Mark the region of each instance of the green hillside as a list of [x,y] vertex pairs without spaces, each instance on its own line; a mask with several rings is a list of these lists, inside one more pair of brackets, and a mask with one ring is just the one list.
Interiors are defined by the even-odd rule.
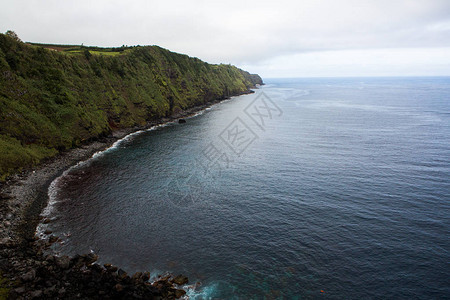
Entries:
[[0,33],[0,180],[22,168],[37,164],[43,159],[80,144],[109,134],[116,129],[142,125],[176,114],[185,109],[246,92],[250,88],[262,83],[261,78],[230,65],[214,65],[155,46],[110,48],[26,44]]

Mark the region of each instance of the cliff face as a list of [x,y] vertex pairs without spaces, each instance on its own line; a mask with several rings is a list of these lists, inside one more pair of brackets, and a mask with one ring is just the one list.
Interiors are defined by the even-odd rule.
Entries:
[[244,93],[257,84],[262,84],[261,78],[230,65],[210,65],[198,59],[175,53],[156,46],[134,47],[113,55],[100,55],[95,51],[81,50],[75,53],[53,51],[40,46],[24,44],[0,33],[0,180],[21,168],[36,164],[44,158],[52,156],[63,150],[78,146],[83,142],[105,135],[116,129],[140,125],[176,114],[183,110],[212,101]]

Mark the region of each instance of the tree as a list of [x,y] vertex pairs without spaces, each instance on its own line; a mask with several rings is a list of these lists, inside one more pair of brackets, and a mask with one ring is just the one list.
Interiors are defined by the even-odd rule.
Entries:
[[83,53],[87,60],[89,60],[92,56],[92,55],[88,49],[84,49],[83,52]]
[[11,30],[7,30],[5,34],[10,37],[19,42],[22,42],[18,35],[13,31]]

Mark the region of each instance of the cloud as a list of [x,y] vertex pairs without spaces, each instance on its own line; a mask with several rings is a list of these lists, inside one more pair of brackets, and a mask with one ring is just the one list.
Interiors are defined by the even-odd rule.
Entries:
[[255,64],[242,65],[243,69],[248,69],[266,78],[275,77],[326,77],[330,76],[343,77],[372,76],[448,76],[450,68],[450,47],[442,48],[412,48],[378,49],[338,50],[300,53],[275,57]]
[[316,52],[329,53],[333,51],[379,49],[433,48],[450,47],[450,1],[430,0],[398,0],[394,1],[380,0],[312,0],[294,1],[238,0],[220,1],[210,0],[178,1],[122,1],[90,0],[70,1],[48,0],[33,1],[15,0],[4,4],[0,13],[0,30],[14,29],[25,41],[108,46],[156,44],[174,51],[185,53],[213,63],[221,62],[253,66],[283,56],[294,57]]

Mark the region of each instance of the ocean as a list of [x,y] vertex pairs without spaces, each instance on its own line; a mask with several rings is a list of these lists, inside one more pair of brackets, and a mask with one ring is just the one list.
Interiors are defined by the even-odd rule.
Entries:
[[187,289],[190,299],[358,299],[450,299],[450,77],[412,77],[408,78],[351,78],[269,79],[253,94],[234,97],[210,108],[187,120],[185,124],[172,123],[128,136],[105,151],[67,171],[53,182],[49,190],[50,204],[43,213],[54,219],[50,224],[41,224],[39,230],[50,229],[63,240],[52,249],[61,254],[96,252],[102,263],[114,263],[129,273],[148,270],[155,276],[167,272],[188,275],[191,286]]

